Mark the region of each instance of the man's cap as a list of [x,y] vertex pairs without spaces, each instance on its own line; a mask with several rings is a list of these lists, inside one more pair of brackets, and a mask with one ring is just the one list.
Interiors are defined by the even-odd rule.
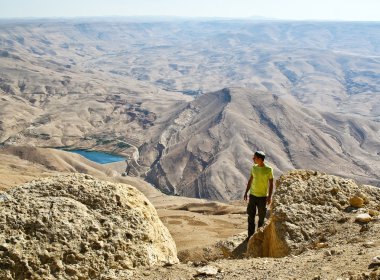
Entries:
[[266,155],[265,154],[263,151],[256,151],[255,154],[260,157],[264,159]]

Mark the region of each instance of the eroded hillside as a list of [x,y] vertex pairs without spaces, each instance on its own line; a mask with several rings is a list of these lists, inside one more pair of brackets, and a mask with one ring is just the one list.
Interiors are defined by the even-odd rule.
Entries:
[[311,168],[341,175],[346,174],[363,182],[378,184],[378,156],[376,152],[380,147],[378,141],[380,127],[378,123],[359,116],[342,116],[336,113],[319,112],[302,106],[299,101],[286,95],[274,95],[269,93],[239,88],[232,88],[202,95],[190,104],[163,132],[157,146],[149,146],[142,148],[142,155],[152,153],[156,149],[158,156],[146,178],[163,191],[193,197],[203,197],[221,200],[229,200],[240,199],[248,178],[252,163],[251,158],[255,150],[265,150],[267,154],[267,161],[275,170],[276,174],[295,168]]
[[263,149],[269,154],[268,160],[278,173],[294,168],[310,168],[354,178],[363,183],[379,184],[378,157],[380,153],[379,134],[379,41],[378,24],[232,21],[210,21],[138,22],[131,20],[72,20],[0,21],[0,142],[4,145],[34,145],[38,147],[58,147],[91,149],[115,152],[130,157],[134,176],[144,177],[167,193],[226,200],[239,198],[248,176],[251,154],[256,149]]

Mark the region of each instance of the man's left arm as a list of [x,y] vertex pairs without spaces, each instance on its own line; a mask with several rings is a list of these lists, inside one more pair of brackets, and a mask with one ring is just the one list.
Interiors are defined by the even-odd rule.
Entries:
[[271,202],[271,201],[273,190],[273,178],[272,178],[270,179],[269,180],[269,192],[266,203],[267,203],[268,206]]

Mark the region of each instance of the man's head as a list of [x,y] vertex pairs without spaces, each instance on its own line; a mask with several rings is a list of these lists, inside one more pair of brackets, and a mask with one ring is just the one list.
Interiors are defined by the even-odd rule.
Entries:
[[256,151],[254,155],[253,159],[256,164],[262,164],[264,162],[265,158],[265,153],[262,151]]

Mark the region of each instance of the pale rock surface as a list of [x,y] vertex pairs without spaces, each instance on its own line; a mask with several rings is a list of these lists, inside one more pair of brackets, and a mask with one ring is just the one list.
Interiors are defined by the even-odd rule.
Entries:
[[376,265],[380,265],[380,254],[379,256],[375,256],[372,260],[372,264]]
[[176,246],[168,230],[161,222],[154,208],[141,192],[128,185],[99,181],[88,175],[73,175],[52,177],[22,185],[1,194],[0,207],[0,279],[111,279],[130,275],[128,271],[136,267],[179,262],[176,255]]
[[218,269],[215,267],[211,266],[207,265],[209,266],[200,267],[202,268],[197,269],[197,275],[199,275],[214,276],[218,273]]
[[359,214],[355,217],[355,221],[358,222],[366,223],[371,221],[372,219],[372,218],[369,214],[365,213],[361,213],[363,214]]
[[324,174],[316,171],[302,170],[294,170],[283,175],[276,181],[276,189],[271,207],[271,218],[250,238],[247,251],[248,255],[256,257],[283,257],[292,254],[299,254],[310,248],[314,249],[322,244],[326,244],[326,237],[336,233],[335,227],[340,221],[354,222],[354,217],[348,216],[352,208],[349,203],[349,199],[359,192],[367,199],[362,210],[367,211],[376,207],[380,197],[380,189],[371,186],[363,185],[359,186],[352,180]]

